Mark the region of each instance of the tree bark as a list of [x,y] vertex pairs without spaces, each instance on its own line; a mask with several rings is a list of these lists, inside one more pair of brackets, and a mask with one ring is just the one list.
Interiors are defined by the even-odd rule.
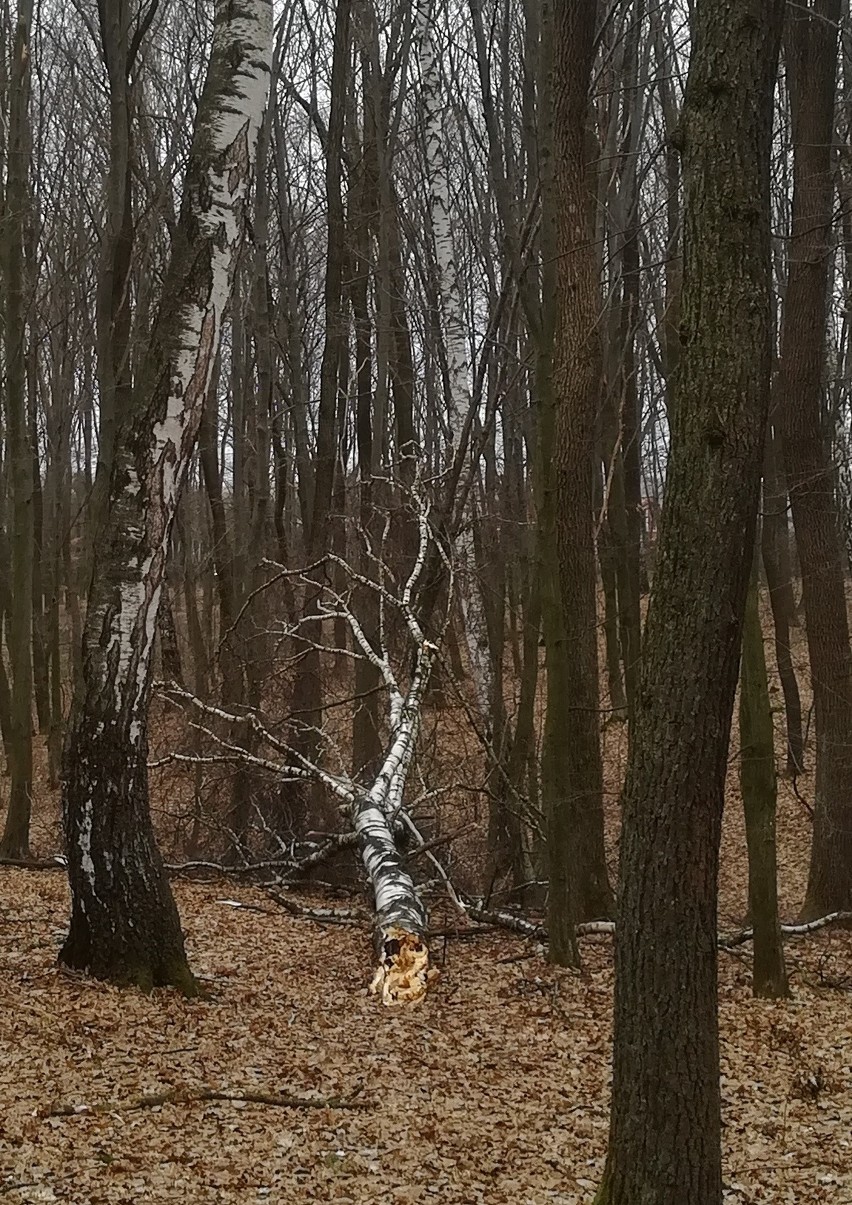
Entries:
[[190,994],[196,986],[187,964],[179,919],[153,834],[147,792],[147,713],[152,677],[152,650],[172,524],[213,374],[243,232],[243,207],[267,94],[271,52],[271,5],[268,0],[217,0],[210,61],[196,120],[181,209],[159,311],[133,393],[131,413],[120,414],[109,480],[108,502],[97,539],[85,627],[83,681],[77,690],[63,760],[63,805],[72,905],[70,929],[60,956],[64,963],[102,978],[141,985],[173,984]]
[[11,593],[8,638],[12,674],[9,743],[10,792],[0,856],[21,859],[28,857],[33,765],[32,742],[32,633],[33,617],[34,499],[33,454],[28,416],[26,359],[28,325],[25,302],[26,290],[24,264],[25,234],[29,202],[28,187],[30,153],[29,113],[32,0],[20,0],[17,13],[11,63],[6,192],[2,226],[0,260],[4,290],[4,314],[5,389],[11,488]]
[[781,331],[781,377],[783,445],[792,513],[801,568],[816,731],[814,829],[808,885],[802,916],[806,919],[852,907],[852,661],[833,470],[822,409],[832,232],[834,114],[838,23],[841,11],[841,0],[818,0],[789,10],[785,42],[794,144],[794,179],[789,271]]
[[685,186],[684,282],[679,333],[680,350],[665,508],[645,635],[636,719],[624,792],[616,968],[613,1091],[608,1161],[596,1205],[720,1205],[722,1197],[716,942],[718,856],[726,767],[769,399],[771,355],[769,173],[773,93],[783,10],[782,0],[699,0],[694,9],[693,46],[680,138]]
[[[338,443],[338,373],[347,334],[347,316],[343,280],[346,227],[342,188],[343,137],[351,52],[351,0],[338,0],[335,14],[329,124],[325,147],[325,171],[327,216],[327,248],[324,293],[325,334],[320,373],[320,395],[317,409],[315,458],[310,470],[313,486],[305,534],[305,549],[308,565],[317,561],[328,547],[328,526],[331,513]],[[293,734],[303,755],[314,761],[319,754],[323,696],[321,645],[322,622],[308,617],[299,627],[304,643],[293,688]],[[315,827],[332,826],[335,818],[326,808],[322,792],[314,792],[310,799],[300,799],[301,821]],[[316,613],[320,589],[314,586],[305,589],[302,614],[309,617]]]
[[749,864],[749,907],[754,934],[753,969],[753,995],[772,999],[789,995],[778,909],[777,884],[776,818],[777,797],[773,725],[758,599],[757,563],[756,558],[747,595],[742,644],[740,704],[740,781],[745,817]]
[[[601,302],[594,241],[593,177],[588,158],[587,124],[597,5],[589,0],[573,0],[554,4],[553,57],[554,204],[557,236],[557,323],[554,354],[553,386],[556,409],[556,535],[560,593],[563,617],[568,735],[560,794],[550,819],[549,852],[551,885],[557,863],[565,862],[573,868],[576,920],[588,920],[609,917],[612,908],[603,841],[603,777],[600,743],[601,718],[598,662],[593,478],[596,443],[596,418],[601,397],[602,361],[598,327]],[[551,889],[550,924],[561,904]]]
[[768,431],[764,465],[763,500],[762,555],[774,625],[776,660],[784,698],[787,743],[786,770],[791,777],[802,772],[805,766],[801,700],[792,656],[791,631],[796,619],[789,540],[786,487],[783,478],[779,452],[780,434],[771,421]]

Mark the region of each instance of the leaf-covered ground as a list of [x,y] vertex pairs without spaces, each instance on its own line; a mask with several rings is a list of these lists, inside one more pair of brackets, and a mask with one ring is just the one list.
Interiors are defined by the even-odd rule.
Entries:
[[[190,1003],[165,990],[146,997],[59,973],[55,961],[69,907],[62,873],[0,869],[0,1195],[12,1203],[221,1202],[425,1202],[536,1205],[589,1202],[600,1173],[606,1144],[612,973],[609,939],[584,940],[582,974],[554,971],[529,945],[501,933],[435,943],[443,974],[426,1002],[410,1011],[390,1013],[365,994],[372,956],[367,932],[354,928],[326,928],[279,911],[261,891],[224,884],[176,883],[193,965],[209,989],[209,999]],[[755,1002],[750,998],[748,949],[722,957],[720,976],[727,1201],[852,1203],[852,984],[852,934],[826,932],[788,945],[794,995],[786,1004]],[[783,896],[788,918],[800,900],[808,837],[800,806],[785,795],[781,811]],[[739,819],[732,808],[725,839],[722,909],[726,923],[741,919],[745,882]],[[307,1098],[350,1097],[355,1108],[303,1107],[190,1099],[205,1088],[235,1095],[288,1093]],[[234,910],[216,901],[236,898],[271,911]],[[149,1097],[168,1093],[178,1100],[155,1107]]]

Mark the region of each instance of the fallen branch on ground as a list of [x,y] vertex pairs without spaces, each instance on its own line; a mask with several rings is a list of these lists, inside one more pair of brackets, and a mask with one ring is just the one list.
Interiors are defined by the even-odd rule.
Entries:
[[177,1087],[160,1093],[146,1094],[124,1101],[99,1103],[94,1105],[76,1104],[56,1105],[44,1110],[36,1110],[36,1115],[43,1117],[78,1116],[133,1111],[173,1104],[190,1104],[200,1102],[224,1102],[254,1104],[274,1107],[299,1108],[362,1109],[370,1107],[368,1102],[357,1099],[361,1090],[360,1086],[347,1096],[334,1096],[322,1098],[304,1097],[283,1093],[253,1091],[231,1092],[204,1087],[198,1088]]
[[[834,924],[852,923],[852,911],[836,911],[820,918],[800,924],[781,924],[780,929],[783,937],[792,937],[805,936]],[[719,936],[719,944],[721,948],[730,949],[753,940],[754,934],[754,928],[746,928],[735,934]]]
[[215,903],[238,910],[252,911],[268,915],[275,915],[275,910],[257,905],[249,904],[238,901],[226,899],[217,899]]
[[350,832],[325,836],[320,843],[308,845],[304,853],[299,854],[295,846],[292,853],[275,858],[234,866],[218,862],[195,860],[182,863],[166,863],[166,870],[172,874],[184,874],[196,871],[206,871],[226,876],[246,876],[262,871],[280,871],[280,879],[289,879],[318,865],[340,849],[354,846],[357,842],[356,833]]
[[335,908],[315,907],[304,905],[271,888],[267,888],[266,893],[273,901],[293,916],[300,918],[308,919],[321,923],[345,925],[360,925],[367,921],[368,917],[361,910],[349,908]]
[[28,870],[66,870],[66,861],[63,855],[56,855],[47,859],[18,859],[6,858],[0,859],[0,866]]
[[[468,914],[473,920],[513,932],[520,936],[546,943],[548,938],[545,926],[515,914],[497,909],[487,909],[472,903],[467,906]],[[800,924],[781,924],[782,937],[795,937],[806,936],[834,924],[852,924],[852,912],[837,911],[812,921]],[[581,923],[576,926],[577,937],[600,935],[613,936],[617,925],[612,921],[595,921]],[[733,934],[718,934],[718,944],[721,949],[729,950],[753,940],[754,928],[747,928]]]

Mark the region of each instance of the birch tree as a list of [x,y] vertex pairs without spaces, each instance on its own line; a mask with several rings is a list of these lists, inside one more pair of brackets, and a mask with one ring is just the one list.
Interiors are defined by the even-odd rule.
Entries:
[[115,447],[109,474],[108,500],[98,530],[83,642],[83,677],[75,696],[63,761],[63,804],[72,905],[70,929],[60,956],[65,964],[104,978],[141,985],[174,984],[190,995],[196,984],[187,965],[178,915],[154,838],[147,795],[147,714],[152,678],[152,652],[172,526],[218,352],[236,264],[243,238],[243,209],[267,95],[271,56],[272,16],[270,0],[217,0],[206,81],[199,102],[182,201],[159,309],[126,412],[118,414]]
[[[446,159],[446,115],[449,99],[444,93],[434,35],[435,13],[433,0],[419,0],[414,9],[421,80],[420,98],[424,133],[426,183],[428,188],[430,233],[434,244],[438,293],[447,378],[447,403],[450,432],[454,449],[458,446],[471,403],[470,375],[471,361],[457,254],[453,234],[453,205]],[[472,530],[465,524],[457,537],[459,589],[465,636],[476,695],[482,715],[488,721],[492,696],[492,676],[487,627],[479,584],[476,578],[476,558]]]
[[[343,811],[350,823],[372,894],[375,910],[374,944],[378,962],[370,988],[387,1006],[410,1003],[422,998],[435,974],[426,938],[427,908],[415,884],[403,847],[414,838],[414,853],[425,853],[459,909],[465,909],[444,868],[427,847],[405,796],[421,729],[423,703],[447,622],[447,612],[437,625],[436,642],[427,637],[416,613],[417,592],[433,551],[452,583],[452,566],[430,521],[430,508],[417,481],[412,490],[419,541],[407,573],[398,583],[383,556],[390,524],[386,521],[383,542],[375,546],[367,529],[360,532],[373,573],[370,578],[331,551],[308,569],[294,570],[272,563],[267,589],[288,577],[304,588],[315,604],[286,632],[303,647],[324,622],[342,620],[351,635],[351,649],[337,648],[333,651],[356,662],[366,661],[374,671],[386,702],[386,733],[374,767],[358,767],[350,774],[341,766],[328,770],[318,754],[335,750],[334,738],[324,732],[316,758],[278,736],[257,710],[240,715],[176,689],[169,689],[202,716],[241,729],[251,737],[224,738],[212,727],[198,726],[215,747],[213,754],[168,755],[166,763],[209,764],[232,763],[254,768],[282,783],[312,783]],[[367,633],[351,601],[362,603],[364,591],[374,594],[378,619],[374,631]],[[328,585],[329,569],[336,568],[345,585],[341,592]],[[405,641],[396,658],[391,652],[397,623]],[[329,849],[343,843],[332,838]]]

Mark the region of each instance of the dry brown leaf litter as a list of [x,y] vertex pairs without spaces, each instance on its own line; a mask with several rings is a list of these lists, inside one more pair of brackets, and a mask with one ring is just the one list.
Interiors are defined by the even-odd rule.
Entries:
[[[588,1205],[599,1179],[607,1138],[612,972],[610,941],[585,939],[583,975],[555,971],[518,939],[497,933],[447,945],[447,963],[425,1002],[410,1011],[390,1012],[366,994],[374,955],[366,930],[321,926],[282,912],[258,892],[228,884],[175,884],[193,965],[211,991],[210,1000],[188,1003],[168,991],[147,996],[60,974],[55,960],[68,915],[63,874],[0,870],[0,1197],[9,1201],[102,1205],[134,1202],[203,1204],[437,1202],[453,1205]],[[754,1002],[750,996],[749,946],[721,957],[720,978],[726,1203],[852,1204],[852,933],[829,931],[787,945],[794,997],[787,1003]],[[804,893],[811,822],[789,783],[779,785],[779,881],[783,918],[794,919]],[[720,886],[720,924],[735,930],[745,919],[747,870],[734,747],[724,830]],[[617,850],[617,801],[626,746],[624,725],[604,728],[609,855]],[[290,1108],[194,1098],[206,1090],[227,1094],[357,1099],[364,1109]],[[34,843],[45,854],[57,848],[58,811],[41,808]],[[215,902],[225,897],[260,906],[264,911],[238,911]],[[174,1102],[130,1108],[141,1099],[166,1097]],[[797,789],[811,800],[812,780],[805,775]],[[47,1115],[66,1106],[88,1110],[68,1116]],[[807,704],[806,658],[799,665]]]
[[[147,997],[62,974],[54,962],[69,906],[62,874],[0,870],[0,1017],[0,1193],[12,1203],[221,1202],[428,1202],[536,1205],[589,1202],[600,1173],[606,1142],[612,973],[610,944],[604,938],[583,942],[584,973],[557,972],[532,953],[522,961],[499,961],[530,948],[502,933],[447,945],[447,964],[425,1003],[411,1010],[387,1011],[366,993],[373,953],[366,932],[324,927],[291,916],[237,910],[221,906],[221,884],[176,884],[193,965],[212,992],[209,1000],[189,1003],[164,990]],[[761,1003],[750,999],[748,957],[723,957],[720,974],[727,1199],[733,1202],[852,1203],[852,994],[827,986],[828,978],[852,971],[852,934],[828,932],[788,946],[795,995],[789,1004]],[[251,1103],[186,1099],[204,1088],[235,1095],[271,1093],[316,1098],[357,1096],[364,1109],[276,1108]],[[723,867],[723,911],[736,916],[743,869],[739,855]],[[799,848],[798,813],[783,800],[784,870]],[[98,1112],[107,1105],[166,1094],[174,1103]],[[269,905],[259,892],[228,885],[229,898]],[[71,1116],[46,1116],[63,1105],[88,1110]]]

